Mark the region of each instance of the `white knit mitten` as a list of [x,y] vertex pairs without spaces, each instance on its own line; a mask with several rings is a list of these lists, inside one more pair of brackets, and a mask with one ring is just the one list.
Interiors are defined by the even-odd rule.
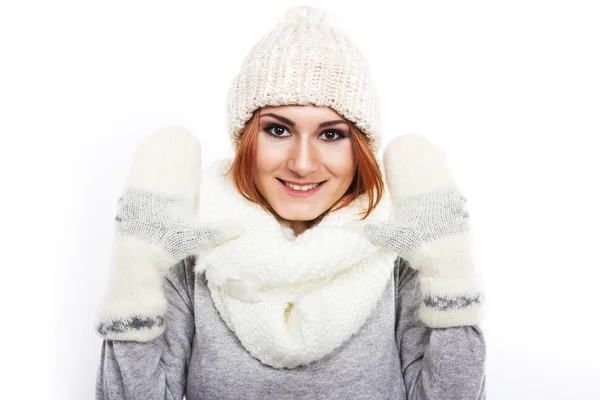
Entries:
[[200,144],[194,136],[183,128],[169,127],[156,131],[136,151],[125,189],[118,203],[109,285],[96,311],[97,315],[96,331],[104,339],[139,341],[150,341],[164,332],[164,316],[168,306],[163,289],[164,278],[170,268],[187,257],[196,254],[198,249],[217,245],[242,233],[243,224],[227,220],[201,224],[196,222],[201,169]]
[[385,178],[393,204],[391,222],[363,225],[363,232],[372,242],[395,251],[398,255],[407,261],[412,268],[419,271],[422,298],[419,313],[424,324],[436,328],[472,325],[481,321],[484,316],[483,304],[484,300],[481,277],[472,262],[469,216],[466,205],[466,199],[454,182],[442,150],[424,138],[413,134],[399,136],[389,144],[384,153]]

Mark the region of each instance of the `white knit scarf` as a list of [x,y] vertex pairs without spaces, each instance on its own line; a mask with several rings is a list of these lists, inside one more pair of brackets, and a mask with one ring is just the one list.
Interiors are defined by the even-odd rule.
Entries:
[[[367,204],[366,195],[340,210],[329,213],[316,225],[297,236],[258,205],[245,199],[236,191],[231,176],[222,176],[233,160],[220,160],[204,169],[199,196],[199,216],[201,221],[212,221],[224,219],[238,219],[246,223],[246,230],[240,237],[199,253],[197,257],[195,273],[205,271],[209,289],[214,303],[221,317],[249,353],[263,363],[276,368],[294,368],[322,358],[340,346],[361,328],[375,307],[392,273],[395,253],[371,243],[360,234],[342,227],[349,222],[360,220]],[[388,220],[390,203],[386,190],[380,203],[366,220],[374,221]]]

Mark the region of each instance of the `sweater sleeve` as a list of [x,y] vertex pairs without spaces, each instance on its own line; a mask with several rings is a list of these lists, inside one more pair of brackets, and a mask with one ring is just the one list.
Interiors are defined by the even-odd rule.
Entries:
[[96,400],[112,400],[139,399],[156,400],[160,399],[181,400],[185,393],[187,371],[190,359],[192,344],[195,332],[193,302],[194,279],[193,260],[186,258],[171,268],[165,277],[163,287],[169,304],[165,316],[165,331],[153,340],[147,342],[104,340],[101,347],[100,363],[96,378]]
[[421,321],[419,315],[419,306],[421,299],[419,273],[411,268],[405,260],[398,258],[399,268],[396,269],[396,277],[398,281],[396,339],[401,361],[401,370],[409,400],[439,399],[452,400],[486,400],[485,371],[486,346],[482,330],[479,325],[475,325],[446,328],[430,328]]

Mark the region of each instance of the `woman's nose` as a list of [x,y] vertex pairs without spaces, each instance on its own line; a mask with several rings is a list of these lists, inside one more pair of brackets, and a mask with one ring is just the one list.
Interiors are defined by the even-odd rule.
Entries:
[[289,169],[301,176],[305,176],[316,171],[317,170],[318,156],[318,151],[305,137],[292,145],[290,150],[287,164]]

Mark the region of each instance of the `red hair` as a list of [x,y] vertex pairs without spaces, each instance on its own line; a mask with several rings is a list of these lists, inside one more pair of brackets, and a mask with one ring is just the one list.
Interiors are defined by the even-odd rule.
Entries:
[[[353,181],[344,195],[328,210],[312,222],[316,222],[329,212],[340,209],[350,204],[356,199],[366,193],[369,199],[367,208],[363,213],[363,220],[368,216],[381,200],[384,184],[381,171],[378,163],[369,145],[367,137],[352,123],[348,121],[350,128],[350,136],[357,163],[357,169]],[[252,173],[257,152],[257,139],[260,132],[259,118],[261,109],[257,109],[246,124],[241,134],[239,145],[232,164],[226,174],[233,172],[233,179],[238,192],[245,198],[260,205],[267,211],[274,215],[278,220],[282,220],[258,191],[252,179]]]

